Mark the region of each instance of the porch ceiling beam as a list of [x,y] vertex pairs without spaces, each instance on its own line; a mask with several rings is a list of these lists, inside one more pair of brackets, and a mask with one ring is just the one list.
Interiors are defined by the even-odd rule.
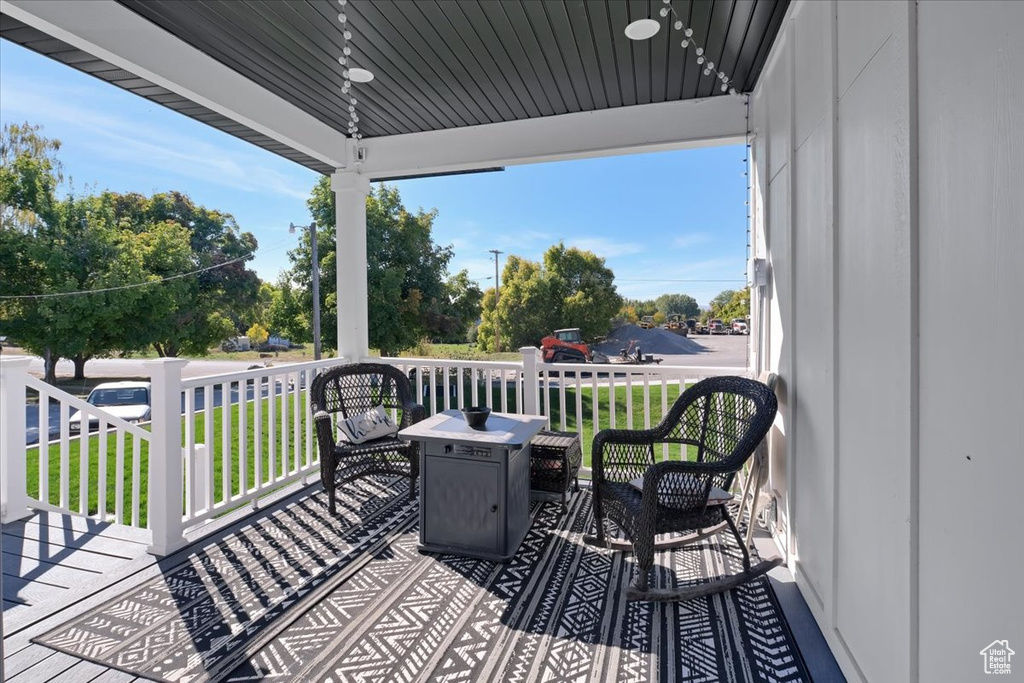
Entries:
[[747,129],[745,102],[737,97],[720,96],[712,98],[632,106],[451,129],[364,139],[361,146],[366,149],[366,159],[359,167],[359,173],[374,178],[426,174],[630,153],[692,148],[742,142]]
[[71,45],[189,99],[336,168],[348,166],[349,144],[345,136],[294,105],[256,84],[113,0],[0,0],[0,11]]

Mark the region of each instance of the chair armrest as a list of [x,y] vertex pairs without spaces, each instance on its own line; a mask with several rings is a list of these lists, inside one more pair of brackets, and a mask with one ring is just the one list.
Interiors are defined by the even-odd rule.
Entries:
[[418,423],[425,418],[425,407],[421,404],[412,401],[408,401],[403,404],[403,427]]
[[322,460],[326,459],[336,446],[333,416],[325,411],[321,410],[317,410],[313,415],[315,431],[320,454]]
[[[595,434],[592,444],[592,474],[594,485],[606,480],[617,481],[629,481],[654,464],[653,446],[655,435],[654,430],[630,430],[606,429]],[[610,456],[617,452],[623,454],[622,467],[606,467],[606,453]]]

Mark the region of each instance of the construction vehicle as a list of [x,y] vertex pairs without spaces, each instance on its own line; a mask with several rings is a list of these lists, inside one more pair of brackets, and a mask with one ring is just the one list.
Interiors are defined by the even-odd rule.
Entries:
[[579,328],[567,328],[554,331],[552,335],[545,336],[541,341],[541,349],[544,362],[569,362],[578,363],[593,362],[593,355],[589,347],[582,339]]
[[641,329],[653,329],[655,326],[653,316],[643,316],[638,324]]
[[677,334],[684,336],[688,336],[690,329],[681,314],[671,314],[667,324],[667,329]]

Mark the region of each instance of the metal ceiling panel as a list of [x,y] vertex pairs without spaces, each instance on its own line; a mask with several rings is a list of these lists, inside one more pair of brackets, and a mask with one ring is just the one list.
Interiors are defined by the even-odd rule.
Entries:
[[[361,132],[369,138],[701,97],[722,96],[717,78],[696,63],[695,43],[704,47],[707,56],[745,93],[753,89],[790,0],[673,0],[672,7],[694,32],[693,43],[683,49],[681,33],[670,28],[670,19],[661,19],[664,28],[649,41],[628,41],[622,30],[631,20],[659,16],[662,0],[349,0],[344,8],[353,37],[351,63],[374,72],[373,82],[355,86]],[[115,0],[131,10],[338,131],[347,132],[349,101],[341,92],[343,67],[338,63],[343,41],[336,0]],[[330,172],[324,164],[298,152],[282,152],[282,145],[231,121],[4,15],[0,35],[322,172]]]

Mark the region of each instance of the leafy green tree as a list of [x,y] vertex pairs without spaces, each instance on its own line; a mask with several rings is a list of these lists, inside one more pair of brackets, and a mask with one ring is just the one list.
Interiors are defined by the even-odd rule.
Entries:
[[[450,290],[446,288],[447,265],[452,255],[452,247],[440,247],[432,241],[432,227],[437,211],[411,213],[402,204],[397,188],[382,184],[372,188],[367,200],[367,231],[369,344],[388,356],[410,347],[424,337],[443,331],[450,304]],[[334,195],[325,176],[315,185],[307,204],[318,227],[323,320],[321,326],[325,346],[337,346],[335,317],[337,308]],[[289,253],[292,264],[290,275],[298,287],[298,297],[304,308],[311,309],[311,251],[307,232],[296,250]]]
[[624,314],[627,309],[631,309],[636,318],[635,322],[644,316],[652,316],[656,313],[658,309],[654,300],[624,299],[620,310],[620,314]]
[[728,306],[730,302],[736,294],[736,290],[723,290],[711,300],[709,307],[713,317],[722,317],[722,312],[726,306]]
[[551,246],[544,255],[544,269],[551,283],[551,294],[555,298],[554,305],[563,323],[560,327],[579,327],[584,339],[590,339],[608,332],[610,320],[620,308],[622,301],[614,284],[614,272],[605,266],[605,260],[588,251],[584,251],[574,247],[567,249],[563,243]]
[[554,306],[555,298],[550,279],[546,276],[540,264],[511,254],[508,259],[503,270],[500,297],[496,311],[493,287],[485,292],[483,302],[483,321],[478,332],[477,343],[481,350],[494,352],[497,348],[494,331],[494,320],[498,321],[501,349],[514,350],[525,345],[536,345],[542,337],[556,327],[560,318]]
[[465,340],[468,329],[475,324],[480,314],[480,309],[483,293],[477,284],[469,278],[466,269],[448,278],[443,284],[442,295],[427,312],[427,325],[431,337],[446,343],[458,343]]
[[503,272],[500,296],[496,311],[493,295],[485,295],[483,302],[483,320],[476,339],[482,350],[495,350],[494,322],[497,318],[502,349],[513,349],[526,345],[533,345],[556,328],[579,327],[584,338],[592,338],[607,333],[611,319],[620,308],[622,301],[614,286],[614,273],[604,265],[604,260],[589,252],[573,248],[566,249],[562,243],[549,247],[544,256],[544,266],[514,255],[509,257]]
[[665,317],[675,314],[679,314],[687,318],[696,317],[699,313],[699,306],[697,302],[693,297],[686,294],[663,294],[657,298],[654,302],[658,312],[662,313]]
[[716,316],[727,322],[737,318],[745,319],[749,318],[750,312],[750,292],[749,287],[745,289],[733,292],[728,301],[718,309]]
[[270,332],[284,337],[294,341],[311,341],[310,315],[302,309],[293,286],[287,275],[282,275],[273,291],[268,313],[267,325]]
[[62,166],[56,155],[61,145],[59,140],[45,138],[41,133],[41,126],[26,124],[9,124],[0,131],[0,229],[28,231],[40,224],[55,221],[57,208],[56,190],[63,178]]

